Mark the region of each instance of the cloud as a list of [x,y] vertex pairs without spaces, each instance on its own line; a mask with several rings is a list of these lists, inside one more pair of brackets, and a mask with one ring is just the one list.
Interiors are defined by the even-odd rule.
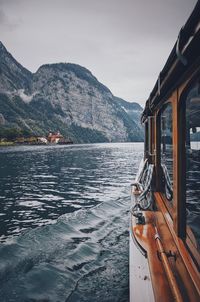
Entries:
[[143,100],[147,99],[162,68],[176,40],[179,30],[186,21],[197,0],[124,0],[28,0],[0,0],[0,34],[3,42],[18,61],[33,72],[37,70],[39,66],[45,63],[62,62],[71,62],[79,64],[91,70],[94,75],[112,91],[115,95],[131,101]]
[[0,24],[3,25],[7,24],[7,18],[5,14],[1,8],[0,11]]
[[20,19],[15,18],[15,17],[11,19],[11,18],[8,17],[2,9],[0,9],[0,26],[5,30],[12,31],[16,29],[20,24],[21,23]]

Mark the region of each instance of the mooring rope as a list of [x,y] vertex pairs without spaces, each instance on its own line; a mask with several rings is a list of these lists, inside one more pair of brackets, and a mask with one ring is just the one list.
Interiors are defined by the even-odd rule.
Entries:
[[[153,178],[154,166],[153,164],[149,164],[147,169],[143,172],[146,174],[144,181],[144,184],[142,185],[144,189],[140,196],[139,195],[138,202],[141,209],[146,210],[152,205],[152,193],[149,199],[147,196],[149,192],[150,194],[151,192],[151,186]],[[146,200],[147,202],[146,206],[143,201]]]
[[163,164],[161,165],[162,169],[164,178],[165,188],[165,193],[166,197],[169,201],[172,200],[173,196],[173,191],[171,182],[170,178],[166,165]]

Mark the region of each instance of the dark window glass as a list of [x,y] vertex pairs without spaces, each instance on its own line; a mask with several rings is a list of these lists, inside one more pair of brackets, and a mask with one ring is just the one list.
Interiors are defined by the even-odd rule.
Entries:
[[200,79],[190,89],[186,97],[186,204],[187,224],[192,231],[191,238],[199,250],[200,242]]
[[152,155],[154,152],[154,118],[153,116],[149,116],[148,119],[148,149],[149,155]]
[[172,201],[173,197],[173,156],[172,135],[172,107],[171,103],[169,103],[162,109],[160,119],[161,117],[161,122],[160,120],[161,126],[161,162],[162,174],[163,188],[166,198],[170,201]]
[[144,147],[145,153],[145,159],[148,155],[148,122],[145,122],[145,149]]

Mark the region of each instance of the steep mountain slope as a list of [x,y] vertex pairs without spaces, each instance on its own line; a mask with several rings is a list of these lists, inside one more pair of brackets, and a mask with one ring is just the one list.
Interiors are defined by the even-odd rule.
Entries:
[[129,116],[131,119],[131,120],[135,122],[139,125],[140,125],[141,114],[142,114],[143,109],[139,104],[135,102],[131,102],[131,103],[124,100],[118,97],[115,97],[115,101],[122,107]]
[[15,91],[19,89],[24,89],[29,92],[32,77],[32,73],[19,64],[5,48],[1,41],[0,42],[0,91],[3,92],[11,92]]
[[92,142],[115,141],[141,141],[143,138],[143,131],[137,120],[133,119],[124,104],[128,106],[126,101],[120,100],[113,96],[109,89],[102,84],[94,77],[90,71],[85,68],[78,65],[66,63],[42,65],[34,75],[20,65],[7,51],[1,42],[0,47],[0,120],[1,128],[7,128],[12,127],[20,129],[22,132],[43,135],[47,134],[50,130],[54,132],[58,130],[76,142]]

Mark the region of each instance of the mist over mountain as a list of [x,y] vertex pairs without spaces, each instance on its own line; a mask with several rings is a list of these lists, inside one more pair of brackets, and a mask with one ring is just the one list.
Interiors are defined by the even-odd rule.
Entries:
[[14,59],[0,41],[0,134],[7,130],[13,128],[25,135],[47,135],[49,131],[60,131],[64,136],[69,138],[78,143],[101,142],[114,142],[137,141],[143,140],[143,130],[139,121],[142,109],[140,105],[136,103],[130,103],[113,95],[109,89],[98,81],[89,70],[79,65],[67,63],[49,64],[43,65],[38,69],[36,73],[32,73],[26,69]]

